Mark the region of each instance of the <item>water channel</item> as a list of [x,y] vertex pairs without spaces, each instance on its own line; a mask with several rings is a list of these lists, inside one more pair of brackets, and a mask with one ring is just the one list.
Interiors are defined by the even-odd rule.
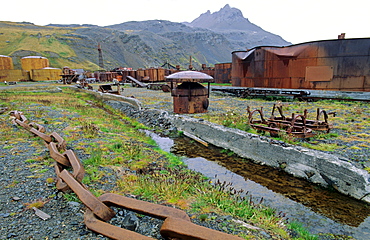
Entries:
[[344,235],[351,236],[358,240],[370,239],[370,205],[343,195],[337,192],[325,189],[303,180],[291,176],[282,171],[269,167],[256,164],[251,161],[239,157],[231,156],[222,152],[219,148],[212,146],[207,147],[188,138],[182,137],[173,139],[166,137],[162,137],[155,133],[147,132],[157,143],[162,150],[184,157],[183,161],[187,164],[190,169],[200,172],[211,179],[230,182],[234,188],[238,190],[242,189],[255,199],[259,199],[263,198],[263,204],[275,209],[279,212],[285,213],[287,218],[303,223],[306,228],[312,233],[316,234],[321,233],[329,233],[337,235]]

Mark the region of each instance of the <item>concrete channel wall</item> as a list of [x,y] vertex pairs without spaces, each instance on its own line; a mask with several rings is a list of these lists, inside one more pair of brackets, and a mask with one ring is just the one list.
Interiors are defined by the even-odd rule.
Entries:
[[177,115],[172,118],[173,124],[180,130],[188,132],[198,137],[207,142],[219,147],[230,150],[242,157],[250,159],[257,163],[281,169],[294,176],[306,179],[311,182],[327,187],[331,186],[343,194],[348,195],[366,202],[370,202],[370,195],[369,175],[367,171],[357,168],[347,161],[334,155],[322,152],[288,144],[265,137],[249,133],[236,129],[228,128],[202,120]]
[[215,146],[230,150],[242,157],[246,158],[263,165],[279,168],[296,177],[302,178],[325,187],[332,187],[344,194],[363,201],[370,203],[370,175],[367,171],[358,168],[353,165],[345,158],[340,158],[336,155],[292,145],[266,137],[249,133],[236,129],[229,128],[199,119],[192,118],[187,115],[174,115],[164,111],[151,109],[149,110],[142,110],[140,102],[135,99],[110,94],[94,93],[98,97],[102,99],[102,101],[116,109],[118,109],[128,116],[135,119],[144,124],[168,129],[172,128],[189,133]]

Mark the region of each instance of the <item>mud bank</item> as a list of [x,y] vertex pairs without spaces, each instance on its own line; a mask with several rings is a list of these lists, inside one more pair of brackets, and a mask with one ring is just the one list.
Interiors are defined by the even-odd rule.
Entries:
[[98,93],[100,92],[90,92],[112,107],[121,111],[128,116],[135,119],[144,124],[153,127],[159,127],[163,129],[175,129],[179,131],[187,132],[215,146],[230,150],[242,157],[250,159],[257,163],[267,165],[275,168],[279,168],[292,175],[325,187],[332,187],[341,193],[366,202],[370,204],[370,186],[369,182],[370,176],[368,172],[353,165],[347,159],[339,157],[335,155],[288,144],[265,137],[249,133],[236,129],[229,128],[200,119],[191,118],[190,116],[169,114],[168,112],[154,109],[143,109],[139,101],[135,99],[116,95]]

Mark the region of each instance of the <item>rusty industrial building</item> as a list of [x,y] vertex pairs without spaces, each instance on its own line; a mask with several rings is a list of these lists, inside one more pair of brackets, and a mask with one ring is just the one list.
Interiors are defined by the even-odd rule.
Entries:
[[326,40],[309,42],[283,47],[262,46],[251,49],[247,51],[236,51],[232,53],[232,66],[231,75],[232,85],[236,87],[286,88],[291,89],[307,89],[322,90],[345,91],[370,91],[370,38],[347,39],[339,38],[334,40]]

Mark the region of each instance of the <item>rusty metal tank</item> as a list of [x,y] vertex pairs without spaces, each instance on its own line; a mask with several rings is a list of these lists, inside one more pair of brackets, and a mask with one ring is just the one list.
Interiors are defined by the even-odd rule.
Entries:
[[158,78],[157,75],[158,72],[156,68],[148,68],[150,69],[145,69],[145,71],[144,75],[150,79],[148,81],[152,82],[156,82]]
[[[207,112],[209,104],[209,85],[211,81],[212,83],[214,78],[204,73],[193,71],[182,71],[169,75],[166,79],[170,82],[172,91],[171,93],[173,98],[174,112],[180,114],[203,113]],[[208,89],[204,87],[201,83],[205,83],[206,81],[208,84]],[[174,83],[178,84],[176,88],[172,88]]]
[[216,84],[217,83],[231,83],[231,73],[232,63],[218,63],[220,64],[215,64],[215,72],[214,76]]
[[61,79],[62,70],[57,68],[52,68],[48,67],[50,68],[36,69],[32,69],[30,73],[31,75],[32,80],[37,81],[53,80],[57,80]]
[[356,39],[341,39],[317,41],[293,45],[285,47],[277,47],[263,46],[254,48],[248,51],[236,51],[232,53],[232,64],[231,77],[233,86],[246,87],[279,88],[306,89],[344,91],[370,91],[370,38],[360,38]]
[[5,69],[4,70],[0,69],[0,82],[4,82],[5,81],[9,82],[28,81],[30,80],[30,73],[27,71],[23,70]]
[[163,68],[158,68],[157,71],[157,81],[161,82],[165,81],[165,69]]
[[136,79],[140,81],[144,81],[142,80],[146,81],[146,79],[143,79],[146,77],[145,72],[145,70],[143,69],[137,69],[136,72]]
[[39,56],[29,56],[21,58],[21,62],[22,68],[23,70],[30,71],[33,69],[40,69],[49,67],[49,61],[47,58]]
[[12,58],[8,56],[2,55],[0,55],[0,70],[10,70],[14,69]]

